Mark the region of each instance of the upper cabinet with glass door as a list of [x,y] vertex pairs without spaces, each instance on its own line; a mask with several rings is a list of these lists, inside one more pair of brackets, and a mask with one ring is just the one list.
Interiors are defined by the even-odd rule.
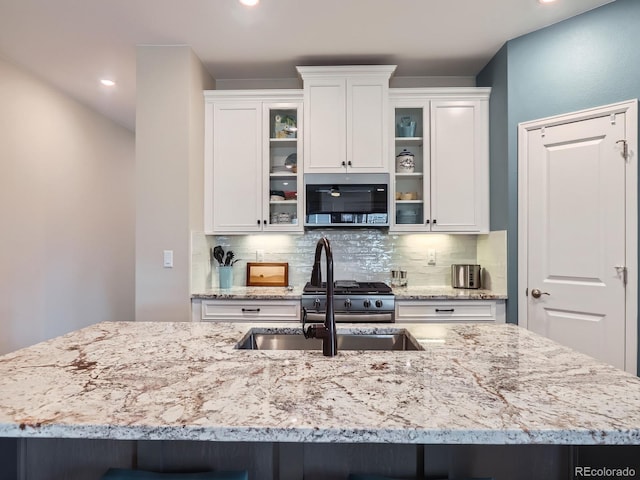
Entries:
[[265,169],[263,193],[264,199],[264,215],[267,221],[265,230],[272,231],[303,231],[301,219],[303,204],[301,132],[302,124],[302,102],[295,103],[263,103],[264,115],[264,124],[268,129],[264,150]]
[[393,143],[394,147],[393,154],[394,158],[392,172],[393,181],[391,187],[392,202],[396,207],[392,209],[393,227],[396,231],[419,231],[424,229],[429,220],[430,206],[429,124],[429,102],[407,101],[399,100],[392,103],[393,122],[395,134]]
[[393,140],[391,178],[391,192],[393,204],[391,230],[401,232],[485,233],[489,231],[489,189],[488,104],[490,88],[433,88],[413,89],[390,89],[391,120],[393,124]]
[[281,232],[303,232],[303,224],[299,219],[302,213],[302,141],[300,137],[303,99],[301,90],[222,90],[205,92],[205,157],[204,161],[205,185],[204,225],[206,234],[243,234],[272,231]]

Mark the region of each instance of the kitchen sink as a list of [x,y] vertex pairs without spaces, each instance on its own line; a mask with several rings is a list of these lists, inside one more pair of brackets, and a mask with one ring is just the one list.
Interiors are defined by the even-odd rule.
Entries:
[[[391,333],[337,333],[337,345],[338,351],[358,350],[377,351],[411,351],[424,350],[420,344],[407,332],[403,330],[398,330]],[[302,333],[265,333],[251,330],[235,347],[239,349],[264,350],[322,350],[322,340],[314,338],[306,339]]]

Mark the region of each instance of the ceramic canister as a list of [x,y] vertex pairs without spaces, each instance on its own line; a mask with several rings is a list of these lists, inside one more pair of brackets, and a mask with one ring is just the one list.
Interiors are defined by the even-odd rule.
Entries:
[[401,153],[396,156],[396,173],[413,173],[415,169],[415,161],[414,154],[405,149],[403,149]]

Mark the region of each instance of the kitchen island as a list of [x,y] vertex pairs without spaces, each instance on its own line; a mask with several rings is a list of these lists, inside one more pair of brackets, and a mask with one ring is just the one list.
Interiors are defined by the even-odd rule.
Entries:
[[383,332],[407,330],[425,350],[408,352],[344,351],[334,358],[323,357],[319,351],[271,351],[239,350],[234,347],[249,330],[301,332],[299,327],[288,324],[152,323],[116,322],[103,323],[0,357],[0,437],[134,441],[155,440],[225,442],[240,444],[307,445],[318,443],[423,445],[640,445],[640,379],[513,325],[339,325],[338,332]]

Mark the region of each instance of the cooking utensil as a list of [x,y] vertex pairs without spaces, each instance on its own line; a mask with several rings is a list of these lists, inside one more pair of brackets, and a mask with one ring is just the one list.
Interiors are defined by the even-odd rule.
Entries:
[[224,264],[226,266],[230,266],[232,265],[232,261],[234,257],[234,255],[233,251],[228,251],[226,255],[225,261]]
[[219,264],[219,265],[223,265],[224,249],[219,245],[213,248],[213,255],[216,261],[217,260]]

